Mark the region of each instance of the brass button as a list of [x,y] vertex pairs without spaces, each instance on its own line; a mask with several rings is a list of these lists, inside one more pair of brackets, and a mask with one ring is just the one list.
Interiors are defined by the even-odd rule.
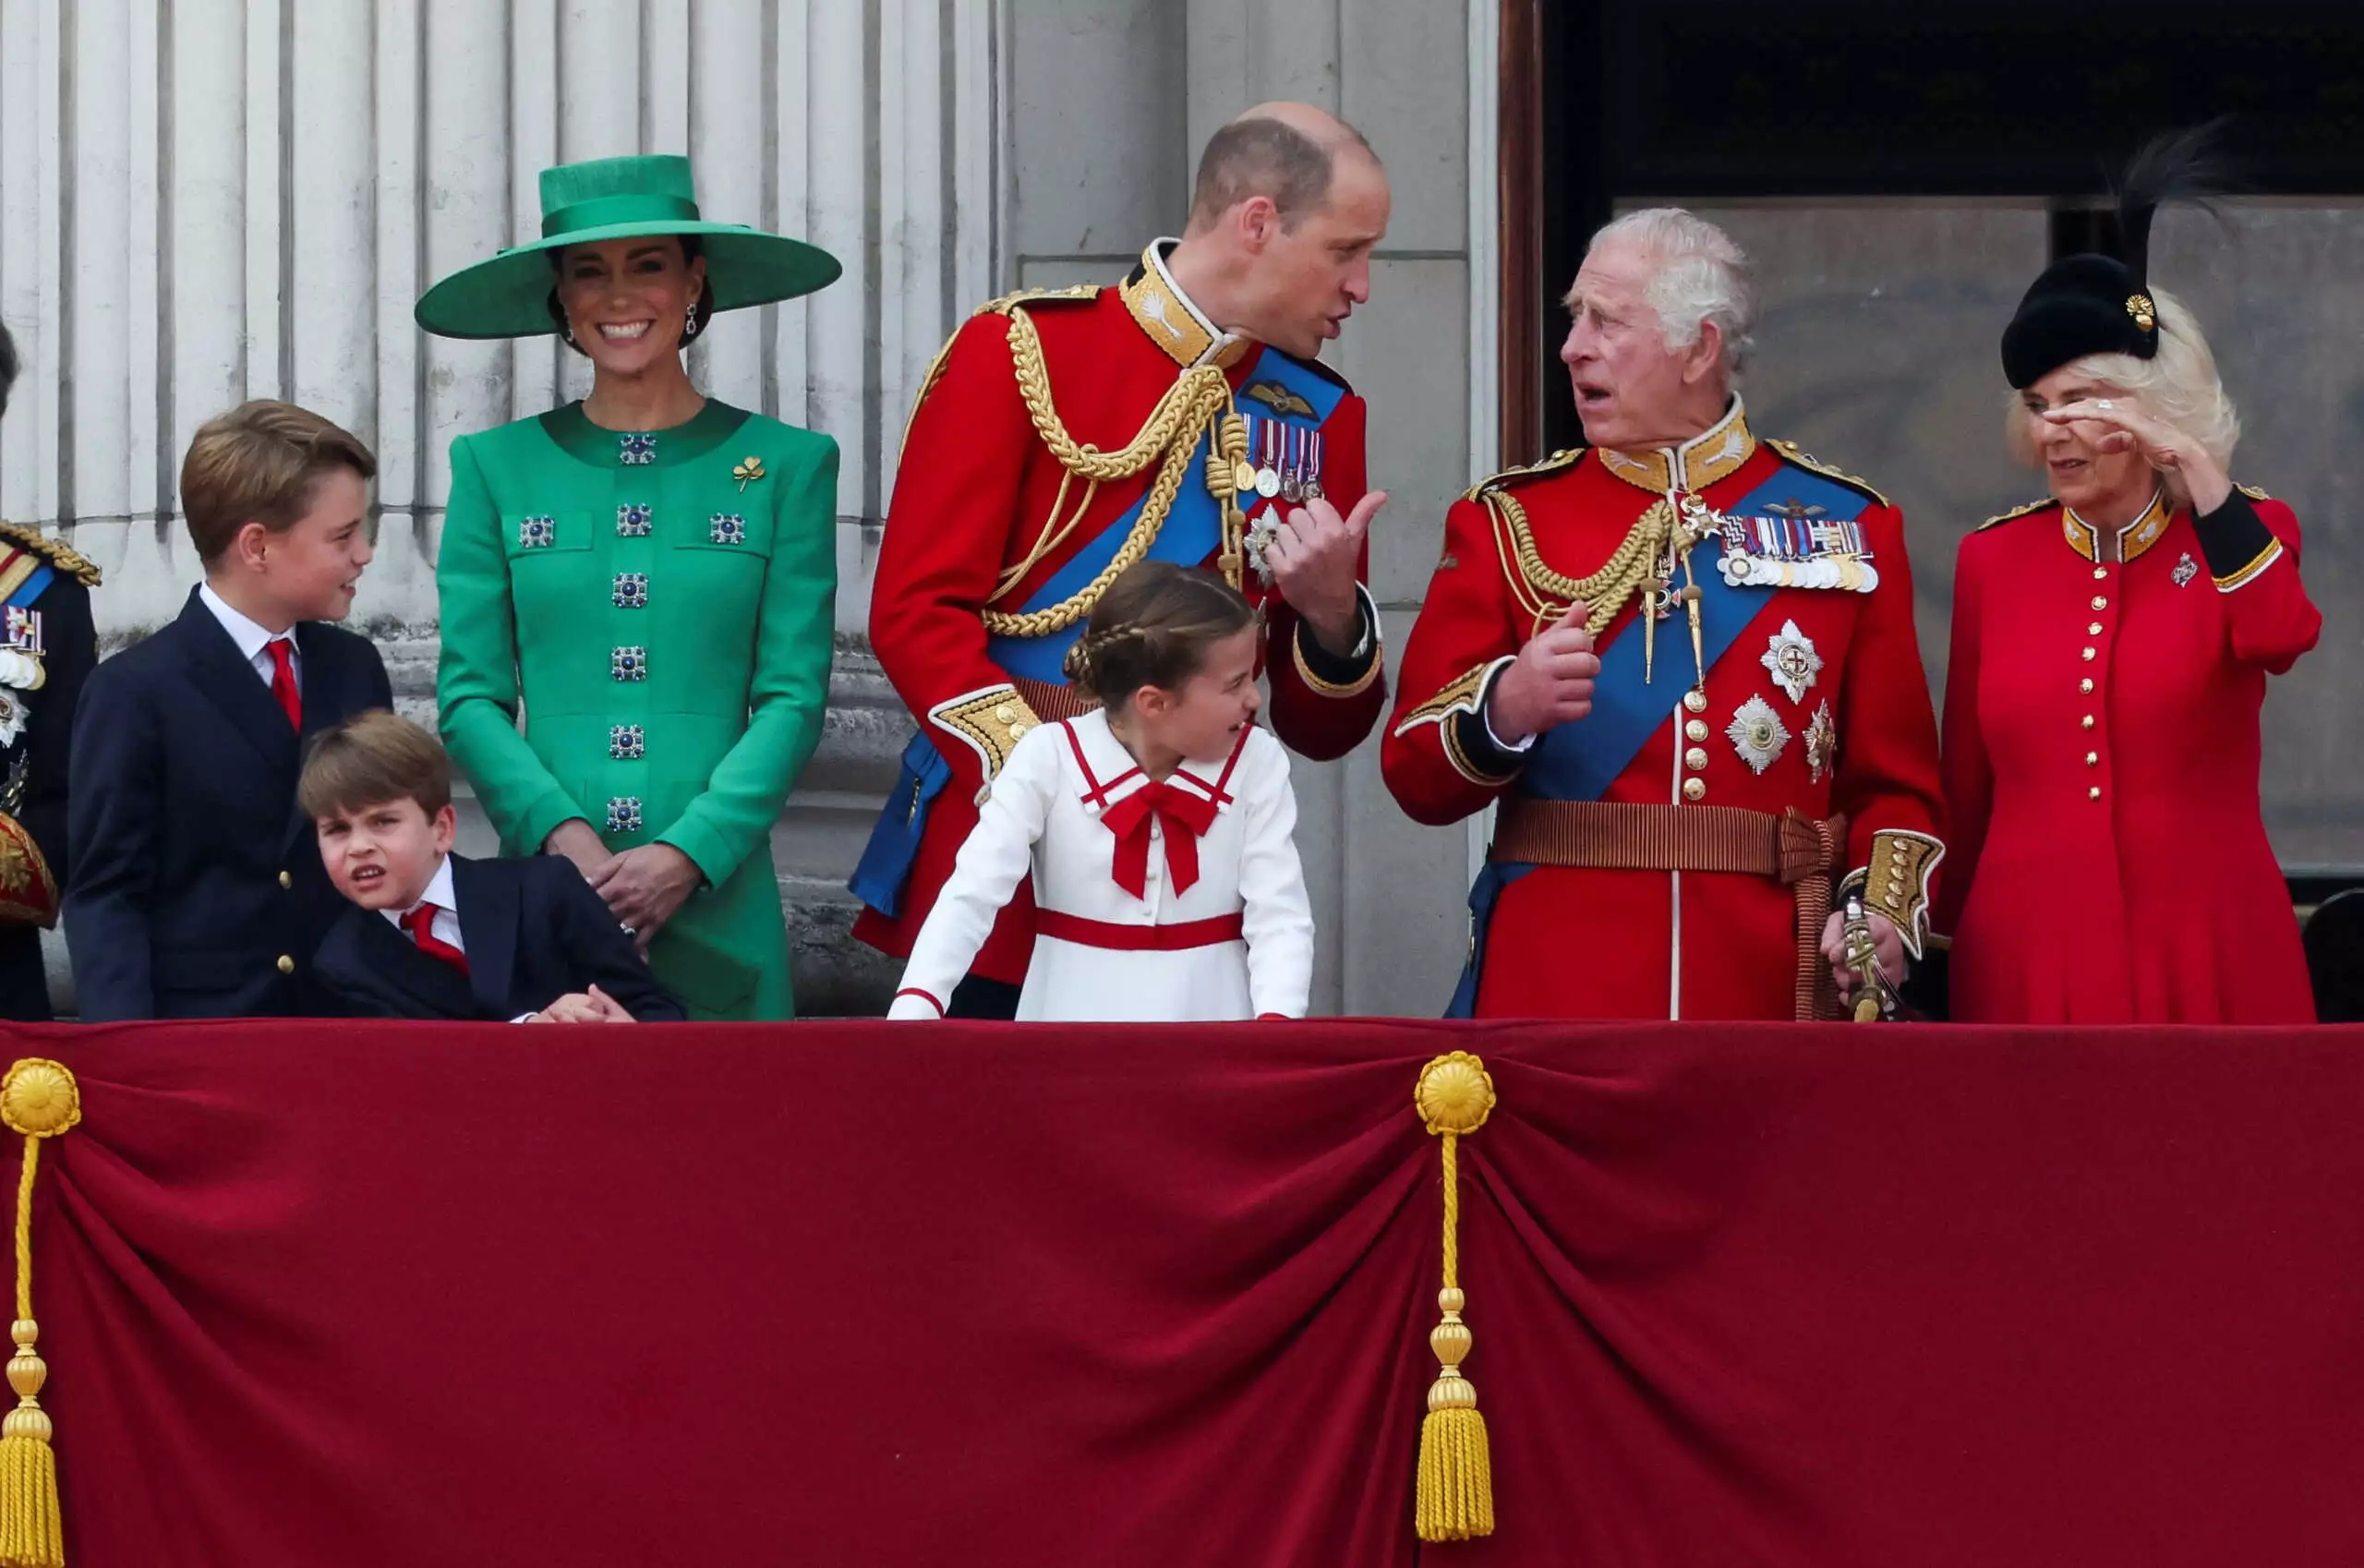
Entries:
[[2084,730],[2091,731],[2095,728],[2096,722],[2095,717],[2092,715],[2086,715],[2081,718],[2081,726]]
[[1014,703],[1005,702],[996,706],[994,711],[994,717],[996,721],[1007,725],[1018,718],[1018,710]]
[[292,888],[292,875],[288,871],[283,870],[278,876],[278,883],[284,889]]
[[276,967],[283,975],[291,975],[295,972],[296,963],[291,956],[282,954],[276,961]]
[[2093,573],[2093,576],[2096,581],[2105,581],[2108,574],[2106,568],[2096,567]]
[[1703,779],[1695,777],[1683,781],[1683,793],[1686,800],[1695,802],[1703,799],[1707,792],[1707,785]]
[[2089,624],[2089,634],[2097,637],[2103,634],[2105,630],[2103,623],[2095,621]]
[[1708,766],[1708,755],[1705,749],[1698,747],[1691,747],[1684,754],[1684,765],[1694,772],[1702,771]]
[[2089,790],[2089,801],[2099,802],[2102,797],[2102,790],[2096,785]]
[[2093,660],[2096,657],[2096,648],[2088,645],[2081,651],[2082,659],[2089,662]]
[[2089,752],[2085,757],[2086,766],[2097,766],[2100,759],[2096,752]]
[[1704,721],[1694,719],[1687,722],[1685,729],[1686,738],[1693,742],[1705,742],[1709,737],[1709,728]]
[[1029,730],[1031,726],[1022,721],[1008,724],[1007,732],[1009,739],[1013,743],[1021,739]]
[[1683,700],[1684,708],[1695,714],[1704,713],[1707,706],[1707,700],[1704,693],[1695,689],[1685,694]]
[[2095,596],[2091,601],[2091,608],[2096,611],[2105,610],[2107,607],[2108,600],[2103,596]]
[[2095,690],[2094,681],[2089,677],[2081,681],[2081,693],[2090,694]]

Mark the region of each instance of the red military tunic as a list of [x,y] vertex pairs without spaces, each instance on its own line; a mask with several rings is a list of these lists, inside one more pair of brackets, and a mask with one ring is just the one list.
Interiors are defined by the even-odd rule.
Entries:
[[[935,364],[910,426],[874,582],[870,636],[886,673],[922,727],[853,887],[866,901],[855,935],[891,954],[906,956],[977,816],[977,800],[1017,741],[1037,723],[1082,712],[1059,669],[1093,598],[1132,553],[1219,568],[1265,612],[1272,730],[1291,748],[1318,761],[1341,757],[1369,732],[1386,704],[1376,609],[1364,595],[1365,645],[1349,659],[1328,656],[1252,568],[1253,539],[1291,499],[1246,491],[1218,534],[1212,515],[1238,463],[1295,486],[1309,478],[1344,513],[1365,492],[1365,404],[1327,368],[1218,331],[1165,271],[1161,240],[1122,287],[1078,288],[994,302],[962,328]],[[1025,977],[1033,942],[1031,891],[1021,886],[970,972],[1015,984]],[[1073,469],[1129,450],[1133,474],[1099,479]]]
[[[1723,421],[1679,450],[1634,453],[1579,450],[1489,482],[1449,511],[1443,555],[1410,639],[1381,761],[1385,782],[1410,815],[1432,825],[1462,819],[1499,801],[1504,807],[1491,861],[1473,894],[1473,962],[1454,1010],[1484,1017],[1786,1019],[1830,1003],[1821,965],[1801,963],[1801,930],[1811,917],[1796,888],[1773,874],[1672,868],[1700,862],[1650,850],[1704,832],[1711,820],[1767,832],[1783,814],[1848,820],[1843,844],[1824,842],[1821,854],[1866,876],[1865,904],[1893,918],[1916,953],[1940,843],[1936,729],[1915,637],[1912,585],[1899,513],[1867,487],[1754,437],[1737,398]],[[1731,640],[1699,680],[1684,611],[1658,621],[1648,681],[1642,681],[1640,597],[1632,597],[1595,635],[1604,667],[1593,714],[1550,731],[1522,756],[1485,726],[1486,694],[1526,641],[1564,611],[1578,581],[1604,571],[1644,517],[1673,492],[1695,493],[1719,514],[1745,502],[1762,516],[1726,527],[1869,559],[1877,586],[1853,592],[1872,575],[1827,561],[1812,586],[1742,585],[1713,604]],[[1514,825],[1537,801],[1582,802],[1578,820],[1623,838],[1617,852],[1524,864],[1505,847]],[[1717,544],[1704,542],[1690,554],[1694,573],[1721,578]]]
[[2295,1023],[2314,1019],[2309,977],[2288,892],[2261,820],[2260,714],[2267,676],[2283,672],[2317,642],[2322,621],[2299,579],[2299,525],[2286,504],[2237,492],[2201,523],[2158,501],[2113,542],[2052,501],[1998,517],[1963,541],[1957,568],[1944,733],[1947,796],[1955,841],[1936,923],[1952,937],[1949,1002],[1956,1020],[2023,1023]]

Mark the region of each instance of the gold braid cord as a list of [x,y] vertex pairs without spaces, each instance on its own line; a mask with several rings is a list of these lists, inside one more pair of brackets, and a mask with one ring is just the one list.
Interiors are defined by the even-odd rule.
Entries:
[[1537,629],[1555,619],[1579,599],[1588,605],[1587,633],[1598,637],[1651,574],[1675,522],[1672,510],[1663,500],[1650,505],[1601,569],[1584,578],[1572,578],[1547,566],[1539,553],[1526,513],[1514,495],[1489,489],[1482,497],[1494,521],[1498,549],[1515,597],[1534,615]]
[[69,1131],[80,1119],[78,1087],[69,1068],[46,1058],[18,1059],[0,1080],[0,1122],[25,1138],[14,1234],[16,1270],[15,1317],[11,1332],[16,1351],[6,1365],[6,1379],[19,1401],[0,1424],[0,1568],[63,1568],[64,1556],[51,1418],[38,1403],[47,1369],[35,1348],[39,1327],[33,1318],[31,1233],[32,1205],[42,1140]]
[[1441,1369],[1429,1393],[1421,1431],[1416,1486],[1416,1532],[1423,1542],[1462,1540],[1491,1535],[1495,1526],[1488,1436],[1473,1387],[1460,1369],[1472,1345],[1472,1334],[1460,1315],[1466,1301],[1459,1286],[1457,1141],[1482,1128],[1497,1103],[1493,1080],[1478,1055],[1458,1051],[1429,1060],[1416,1086],[1415,1104],[1429,1132],[1440,1138],[1442,1184],[1441,1321],[1429,1337]]
[[[1163,460],[1130,533],[1107,567],[1074,596],[1055,605],[1027,612],[983,611],[983,621],[989,634],[1034,638],[1062,631],[1082,620],[1104,591],[1126,570],[1144,559],[1159,535],[1202,435],[1229,409],[1231,392],[1223,369],[1211,365],[1195,368],[1176,380],[1130,442],[1113,452],[1076,441],[1056,413],[1040,334],[1024,309],[1008,308],[1010,351],[1019,392],[1039,437],[1070,478],[1093,486],[1135,476]],[[1055,513],[1029,554],[1028,570],[1055,547],[1081,514],[1062,527]]]

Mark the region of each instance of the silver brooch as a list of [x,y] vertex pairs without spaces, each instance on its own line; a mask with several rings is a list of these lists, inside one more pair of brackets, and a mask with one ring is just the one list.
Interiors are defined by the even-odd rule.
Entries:
[[613,725],[610,730],[610,757],[614,760],[638,760],[645,755],[645,726],[635,725]]
[[1772,706],[1761,696],[1753,695],[1738,708],[1726,732],[1739,754],[1756,775],[1762,775],[1777,760],[1791,738]]
[[1793,702],[1802,703],[1805,691],[1814,686],[1823,665],[1812,641],[1803,634],[1793,620],[1788,620],[1779,633],[1770,638],[1768,649],[1759,660]]
[[1835,771],[1837,738],[1829,700],[1826,699],[1818,705],[1805,737],[1807,761],[1812,783],[1819,784],[1827,775]]
[[2179,588],[2187,586],[2195,579],[2199,572],[2199,564],[2189,553],[2185,552],[2171,573],[2175,585]]
[[648,602],[648,575],[644,573],[623,573],[613,575],[611,601],[616,608],[635,609],[645,608]]
[[624,465],[646,465],[654,463],[657,444],[656,437],[648,432],[620,435],[620,461]]
[[718,545],[743,545],[746,538],[744,515],[717,513],[709,518],[710,542]]
[[518,541],[520,549],[544,549],[553,545],[555,538],[555,525],[553,517],[547,515],[534,515],[521,518],[518,528]]
[[647,537],[652,531],[653,507],[644,503],[620,505],[617,510],[616,529],[618,536],[626,537]]
[[645,648],[639,645],[615,646],[611,652],[611,678],[618,681],[638,681],[645,680],[647,672]]
[[606,831],[612,833],[632,833],[640,831],[643,825],[642,802],[638,797],[615,797],[609,800]]

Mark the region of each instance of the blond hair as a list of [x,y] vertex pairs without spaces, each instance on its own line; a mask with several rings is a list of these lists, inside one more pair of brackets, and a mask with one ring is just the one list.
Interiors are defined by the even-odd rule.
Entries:
[[377,462],[366,442],[322,416],[287,403],[255,399],[204,423],[192,440],[181,468],[180,488],[187,525],[201,561],[210,566],[226,553],[246,524],[253,521],[271,533],[283,533],[308,511],[318,479],[341,467],[367,481],[376,476]]
[[[2149,291],[2157,324],[2157,350],[2148,361],[2125,354],[2093,354],[2068,362],[2063,368],[2132,402],[2143,413],[2193,440],[2219,467],[2228,467],[2241,431],[2237,408],[2222,385],[2212,351],[2190,308],[2170,292],[2154,287]],[[2033,416],[2025,404],[2023,390],[2010,392],[2005,432],[2013,458],[2030,467],[2042,467]],[[2165,483],[2177,501],[2189,501],[2175,473],[2165,472]]]

